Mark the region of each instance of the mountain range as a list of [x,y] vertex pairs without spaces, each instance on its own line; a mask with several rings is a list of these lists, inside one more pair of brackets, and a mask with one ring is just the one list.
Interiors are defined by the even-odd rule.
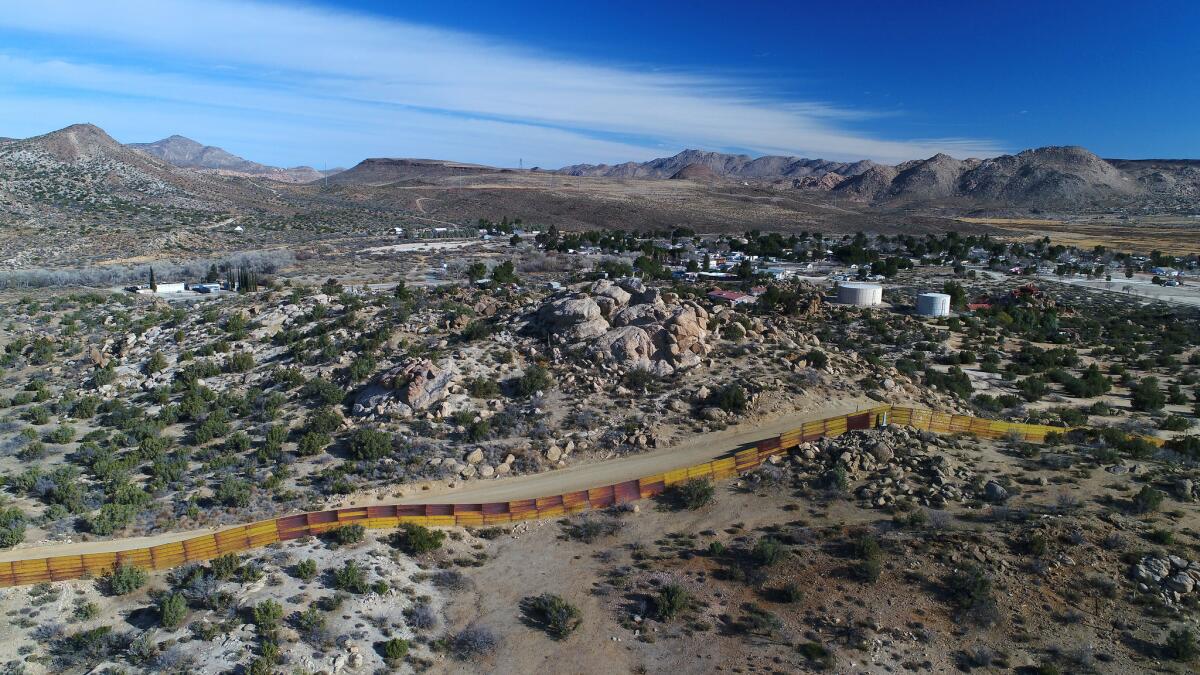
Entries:
[[555,171],[506,169],[437,159],[373,158],[328,176],[307,167],[287,169],[265,166],[177,135],[154,143],[122,145],[95,125],[81,124],[27,139],[0,139],[0,224],[190,224],[222,222],[230,218],[252,219],[278,227],[328,227],[335,222],[370,228],[380,222],[407,221],[454,224],[507,215],[562,227],[609,227],[615,222],[634,229],[685,225],[714,230],[753,224],[760,228],[860,224],[864,227],[926,217],[946,218],[957,215],[1042,213],[1193,214],[1200,194],[1200,160],[1105,160],[1080,147],[1047,147],[986,159],[956,159],[944,154],[894,165],[774,156],[757,157],[693,150],[645,162],[610,165],[575,165]]
[[150,143],[132,143],[127,146],[163,160],[177,167],[210,171],[227,175],[236,175],[267,178],[283,182],[296,183],[307,183],[341,172],[341,168],[323,171],[307,166],[281,168],[262,164],[245,159],[218,147],[205,145],[180,135],[173,135],[167,138]]

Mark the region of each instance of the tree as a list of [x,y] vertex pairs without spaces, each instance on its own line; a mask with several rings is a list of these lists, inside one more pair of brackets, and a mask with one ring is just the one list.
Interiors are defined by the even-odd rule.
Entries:
[[152,266],[149,271],[149,286],[152,291],[157,292],[158,286],[156,280],[156,276]]
[[389,454],[392,450],[392,438],[390,434],[377,430],[364,428],[356,431],[351,440],[349,451],[350,455],[356,459],[363,460],[377,460]]
[[512,261],[506,261],[496,266],[492,271],[492,278],[493,284],[515,284],[520,282],[515,273],[515,268]]
[[0,548],[8,548],[20,543],[24,540],[27,518],[21,510],[15,507],[0,508]]
[[715,489],[712,481],[702,478],[693,478],[671,487],[669,497],[679,507],[691,510],[697,510],[707,505],[714,499]]
[[187,612],[187,605],[185,597],[180,593],[170,593],[160,597],[158,604],[160,623],[164,628],[174,629],[179,627],[183,622]]
[[1166,397],[1160,389],[1158,379],[1152,376],[1148,376],[1139,381],[1131,390],[1131,405],[1136,410],[1149,412],[1160,410],[1166,402]]
[[509,241],[510,246],[515,247],[519,245],[521,241],[520,235],[514,233]]
[[468,278],[471,283],[477,282],[487,276],[488,272],[486,265],[483,262],[477,261],[472,263],[467,267],[466,272]]
[[407,656],[410,644],[405,640],[398,638],[393,638],[383,643],[381,650],[386,661],[390,664],[394,665],[399,663]]

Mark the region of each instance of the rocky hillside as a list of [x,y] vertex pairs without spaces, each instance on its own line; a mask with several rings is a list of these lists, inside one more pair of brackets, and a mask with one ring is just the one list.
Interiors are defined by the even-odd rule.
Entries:
[[342,168],[323,172],[308,166],[281,168],[257,163],[230,153],[219,147],[204,145],[193,140],[179,135],[174,135],[152,143],[133,143],[126,146],[158,158],[177,167],[210,171],[230,175],[261,177],[291,183],[308,183],[339,172]]
[[1080,147],[1047,147],[984,160],[973,159],[959,160],[943,154],[890,167],[877,167],[841,182],[832,189],[834,193],[874,203],[898,203],[964,201],[987,204],[1042,206],[1051,208],[1091,205],[1123,201],[1142,193],[1143,189],[1136,180],[1108,162]]
[[259,208],[276,198],[270,190],[235,179],[207,175],[178,167],[119,143],[95,125],[78,124],[47,134],[0,144],[0,220],[48,223],[90,221],[109,223],[147,220],[159,224],[192,224],[206,221],[241,207]]
[[345,171],[341,172],[330,178],[329,183],[337,185],[385,185],[393,183],[414,181],[419,183],[424,181],[459,176],[467,176],[504,171],[492,167],[441,160],[401,158],[370,158]]
[[777,156],[758,157],[688,150],[671,157],[612,165],[575,165],[562,168],[557,173],[575,176],[660,179],[687,178],[701,182],[740,181],[764,182],[810,192],[820,192],[873,206],[935,205],[971,208],[990,207],[1024,207],[1050,209],[1103,208],[1149,202],[1159,207],[1184,207],[1200,193],[1200,160],[1105,160],[1078,146],[1040,148],[988,159],[957,159],[944,154],[891,166],[865,160],[851,163]]
[[635,178],[671,178],[690,166],[693,173],[703,166],[719,177],[734,179],[779,180],[785,178],[798,178],[806,176],[822,176],[832,171],[845,176],[857,175],[876,165],[868,160],[848,163],[784,156],[766,156],[755,158],[748,156],[696,150],[686,150],[671,157],[654,159],[643,163],[630,162],[614,165],[598,165],[582,164],[569,166],[559,169],[558,173],[566,175]]

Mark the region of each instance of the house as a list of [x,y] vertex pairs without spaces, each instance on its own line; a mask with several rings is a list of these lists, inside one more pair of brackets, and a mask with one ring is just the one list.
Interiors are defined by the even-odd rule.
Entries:
[[733,306],[755,302],[758,299],[752,295],[735,291],[725,290],[716,290],[708,293],[706,297],[715,302],[723,302]]

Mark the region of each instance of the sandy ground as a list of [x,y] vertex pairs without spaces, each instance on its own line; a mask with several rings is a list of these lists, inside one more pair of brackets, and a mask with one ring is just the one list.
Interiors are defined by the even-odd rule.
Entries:
[[[795,413],[764,421],[754,421],[696,437],[672,447],[644,454],[609,461],[584,464],[550,472],[504,479],[459,483],[455,486],[435,485],[398,499],[383,494],[373,499],[358,499],[345,502],[337,506],[349,506],[373,503],[471,503],[504,501],[554,495],[626,481],[704,462],[745,447],[760,439],[777,435],[811,420],[840,415],[878,405],[867,399],[850,399],[816,410]],[[0,552],[0,562],[56,556],[117,551],[159,545],[226,528],[214,528],[102,541],[78,542],[28,546]]]
[[362,249],[358,253],[372,254],[377,253],[397,253],[423,251],[428,252],[442,250],[451,250],[469,247],[482,243],[478,240],[424,240],[419,241]]

